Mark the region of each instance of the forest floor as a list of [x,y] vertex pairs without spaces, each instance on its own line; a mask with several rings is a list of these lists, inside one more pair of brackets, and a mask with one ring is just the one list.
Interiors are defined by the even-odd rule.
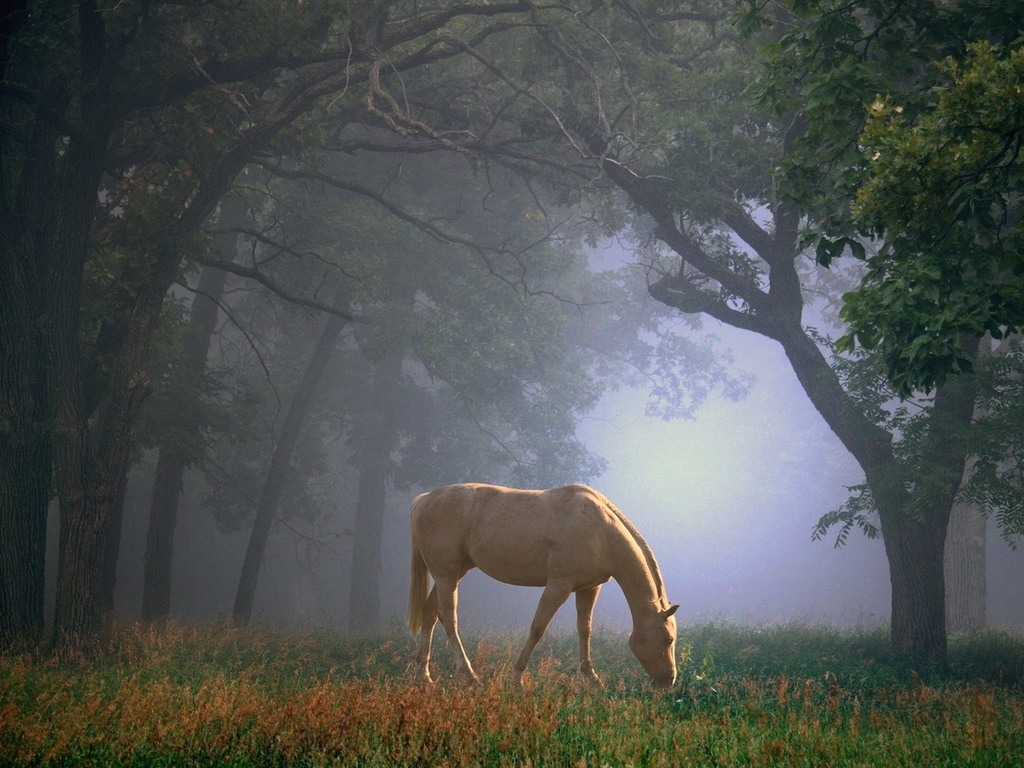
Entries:
[[[919,670],[891,655],[884,630],[853,632],[798,624],[758,627],[713,623],[680,628],[678,681],[670,692],[652,689],[628,649],[626,633],[602,630],[594,638],[594,662],[605,684],[590,687],[575,675],[576,641],[574,635],[555,635],[537,649],[524,687],[515,686],[509,673],[522,637],[494,635],[465,639],[483,683],[471,686],[446,677],[432,687],[416,680],[409,665],[414,643],[399,626],[377,636],[353,637],[326,630],[295,632],[215,626],[118,626],[88,658],[59,658],[33,649],[0,654],[0,765],[281,766],[1018,766],[1024,755],[1024,637],[989,631],[952,637],[947,669]],[[436,660],[439,673],[451,671],[452,658],[438,629]]]

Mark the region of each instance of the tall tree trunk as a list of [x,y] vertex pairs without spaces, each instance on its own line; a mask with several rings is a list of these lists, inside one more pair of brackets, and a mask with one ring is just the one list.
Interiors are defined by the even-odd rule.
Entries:
[[[937,392],[930,416],[929,445],[923,457],[921,475],[910,491],[898,475],[888,433],[864,419],[811,339],[802,330],[782,333],[781,341],[806,393],[838,437],[857,459],[866,476],[879,517],[890,573],[891,595],[891,640],[894,649],[926,663],[944,664],[947,647],[945,614],[944,547],[949,516],[966,458],[964,450],[958,450],[956,432],[970,423],[975,391],[967,380],[951,381]],[[968,341],[967,353],[974,349]]]
[[[883,539],[890,570],[890,579],[892,591],[891,638],[894,649],[928,663],[943,663],[946,657],[945,590],[943,567],[943,553],[946,533],[945,526],[936,520],[915,520],[906,515],[898,515],[895,520],[883,524]],[[882,520],[889,520],[891,516],[885,516]]]
[[[249,625],[257,582],[269,534],[283,489],[292,454],[317,386],[346,322],[344,318],[332,314],[328,318],[285,417],[271,460],[252,528],[241,572],[232,614],[233,621],[240,626]],[[334,299],[334,308],[340,311],[347,306],[347,293],[339,287]]]
[[350,628],[361,631],[371,631],[380,626],[380,567],[387,479],[390,468],[380,461],[364,467],[359,474],[355,522],[353,540],[349,606]]
[[[47,119],[23,126],[27,140],[20,166],[15,152],[10,158],[13,177],[23,177],[16,195],[0,197],[0,641],[39,637],[43,626],[46,524],[56,454],[60,448],[53,440],[58,405],[66,383],[79,380],[77,352],[80,293],[89,233],[103,161],[96,149],[106,146],[111,127],[105,110],[92,103],[82,110],[93,116],[68,143]],[[54,159],[54,146],[62,145],[59,162]]]
[[[74,419],[77,412],[67,398],[58,416],[56,434],[68,443],[56,451],[55,469],[60,500],[60,533],[54,628],[54,643],[59,648],[75,648],[99,631],[103,620],[102,595],[103,558],[111,519],[116,506],[123,497],[132,442],[132,430],[140,407],[149,390],[149,381],[141,372],[141,361],[137,360],[122,367],[135,373],[133,384],[114,389],[116,394],[106,408],[106,418],[93,447],[86,428]],[[145,347],[134,349],[136,357],[145,355]]]
[[372,390],[375,394],[373,408],[363,416],[358,428],[353,462],[359,470],[350,585],[349,612],[351,628],[364,631],[376,629],[380,624],[380,575],[387,482],[392,471],[391,454],[398,438],[394,415],[398,409],[401,389],[403,354],[393,353],[374,365]]
[[[144,561],[142,618],[149,621],[164,618],[170,614],[173,553],[173,543],[184,472],[188,465],[198,457],[186,457],[178,445],[162,445],[159,452],[152,495]],[[219,316],[219,302],[226,284],[226,271],[215,267],[204,267],[191,308],[188,334],[180,363],[184,380],[196,380],[205,370],[210,343]],[[216,237],[221,258],[229,262],[235,260],[239,238],[235,230],[244,224],[246,205],[237,195],[229,195],[222,201],[219,222],[222,232]]]
[[[945,577],[947,601],[946,631],[961,631],[984,628],[987,624],[987,579],[986,566],[987,544],[986,534],[987,520],[977,505],[965,502],[956,502],[952,508],[946,542],[945,557],[946,568]],[[1002,348],[993,351],[992,338],[986,333],[978,347],[978,360],[1000,353]],[[968,482],[974,470],[974,460],[969,460],[963,474],[961,486]],[[974,409],[973,420],[980,421],[987,417],[987,410],[980,404]]]
[[152,494],[144,559],[143,592],[141,614],[142,620],[153,621],[167,617],[170,613],[173,542],[183,476],[186,464],[173,449],[161,448],[157,464]]
[[975,504],[956,503],[951,514],[946,544],[946,552],[947,630],[951,632],[978,629],[987,627],[987,613],[986,534],[987,520]]
[[[35,640],[43,629],[46,511],[51,488],[52,454],[51,424],[52,411],[39,351],[43,344],[31,331],[26,304],[33,304],[31,297],[25,293],[16,296],[6,265],[0,267],[0,346],[0,646],[21,638]],[[7,244],[1,243],[0,251],[8,255]],[[8,262],[6,255],[0,262]]]
[[100,584],[100,611],[103,616],[113,616],[115,607],[114,602],[118,564],[120,557],[120,551],[127,486],[127,477],[125,482],[120,484],[118,495],[114,502],[111,512],[110,521],[104,536],[102,570]]

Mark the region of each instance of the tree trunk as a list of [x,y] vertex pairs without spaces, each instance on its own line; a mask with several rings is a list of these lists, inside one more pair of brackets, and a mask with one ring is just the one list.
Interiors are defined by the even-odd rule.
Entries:
[[0,315],[0,646],[18,639],[37,640],[43,629],[46,514],[51,485],[52,468],[51,411],[38,353],[33,354],[41,345],[28,330],[23,318],[13,319],[14,302],[25,302],[28,297],[10,295],[6,269],[0,273],[0,305],[7,307]]
[[949,632],[980,629],[987,625],[986,533],[987,520],[975,504],[956,503],[951,513],[945,551],[947,608],[946,626]]
[[[175,445],[164,445],[160,447],[152,496],[144,561],[142,619],[151,621],[164,618],[170,614],[173,553],[173,542],[184,472],[193,457],[184,457]],[[219,315],[219,302],[225,288],[227,273],[215,267],[204,267],[191,308],[188,334],[180,363],[185,380],[197,379],[205,370],[210,343]],[[222,231],[217,240],[221,258],[227,261],[235,260],[238,244],[238,234],[233,230],[244,225],[246,207],[241,198],[230,194],[221,203],[220,227]]]
[[144,560],[143,589],[141,616],[143,620],[150,621],[166,618],[170,614],[173,542],[184,471],[186,466],[173,449],[161,448],[157,464],[152,494]]
[[894,650],[908,655],[916,661],[943,664],[946,656],[945,591],[943,568],[943,552],[946,534],[945,525],[936,520],[919,521],[902,514],[893,522],[883,525],[883,538],[889,566],[892,592],[891,639]]
[[[76,422],[75,398],[65,398],[55,433],[67,443],[56,454],[55,468],[60,501],[60,533],[54,628],[54,643],[58,649],[75,649],[101,629],[103,617],[102,593],[103,561],[111,519],[117,505],[124,495],[132,440],[132,430],[140,407],[149,390],[149,381],[140,371],[140,359],[146,351],[144,346],[129,346],[136,360],[118,364],[123,373],[134,370],[134,383],[116,388],[106,410],[103,427],[98,431],[95,449],[90,445],[90,431]],[[73,395],[78,388],[72,386],[68,395]]]
[[373,404],[357,425],[352,463],[359,469],[359,478],[353,541],[349,606],[350,628],[367,632],[380,626],[380,575],[387,482],[392,472],[391,454],[397,442],[396,414],[400,407],[403,354],[395,352],[374,364],[371,387],[374,394]]
[[[945,576],[947,608],[946,626],[949,632],[979,629],[987,626],[987,584],[986,561],[987,547],[986,536],[987,520],[977,505],[957,501],[952,508],[947,536],[945,554],[946,571]],[[994,354],[999,354],[1000,350],[993,350],[992,338],[986,333],[978,347],[978,360],[989,358]],[[985,407],[980,404],[975,407],[973,419],[980,422],[988,415]],[[970,460],[964,471],[961,486],[968,482],[974,470],[974,461]]]
[[56,647],[62,649],[78,649],[85,639],[95,635],[102,626],[103,611],[101,589],[107,527],[118,495],[117,487],[90,483],[88,497],[82,496],[72,502],[62,499],[60,511],[60,532],[55,614],[54,641]]
[[386,487],[389,468],[382,460],[362,468],[359,474],[355,524],[354,528],[349,603],[350,629],[362,631],[372,631],[380,626],[380,577],[383,524],[386,496]]
[[[11,151],[11,177],[23,177],[16,194],[5,195],[0,206],[0,641],[38,637],[43,627],[46,523],[56,455],[61,446],[53,441],[58,404],[67,383],[79,381],[77,354],[80,290],[89,232],[103,160],[94,150],[106,146],[110,131],[105,109],[84,108],[92,117],[68,143],[48,120],[27,123],[23,157]],[[55,161],[54,146],[63,145],[59,161]]]
[[[165,445],[160,448],[152,495],[144,561],[142,619],[149,620],[165,618],[170,611],[173,552],[173,542],[184,472],[187,467],[196,457],[185,457],[179,446]],[[222,269],[207,267],[202,272],[197,292],[191,309],[189,333],[182,358],[183,376],[198,377],[204,372],[211,337],[216,325],[219,310],[218,303],[226,283],[226,274]],[[237,238],[232,232],[230,250],[221,250],[225,258],[233,258]]]
[[100,607],[101,615],[105,617],[114,616],[114,599],[117,580],[117,568],[119,561],[121,539],[123,528],[124,509],[127,487],[127,476],[125,482],[121,483],[117,497],[114,501],[111,511],[109,524],[104,536],[102,567],[100,586]]
[[[346,322],[345,318],[330,314],[286,415],[272,457],[251,532],[235,598],[232,617],[236,625],[247,626],[250,620],[257,582],[269,533],[274,519],[293,451],[317,386]],[[340,311],[347,306],[347,294],[339,287],[334,299],[334,307]]]
[[973,411],[973,388],[953,380],[938,391],[930,416],[930,441],[922,462],[923,471],[909,492],[898,474],[888,434],[858,414],[851,399],[839,385],[838,378],[814,344],[802,331],[782,334],[781,341],[806,393],[835,433],[856,458],[865,473],[879,516],[890,573],[891,595],[891,641],[894,649],[924,663],[944,664],[946,655],[944,548],[949,515],[966,459],[963,451],[957,449],[956,431],[968,425]]

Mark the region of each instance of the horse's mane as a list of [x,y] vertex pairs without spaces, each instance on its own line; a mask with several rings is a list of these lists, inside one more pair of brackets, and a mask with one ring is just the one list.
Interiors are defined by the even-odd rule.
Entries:
[[663,583],[661,572],[652,550],[646,540],[632,522],[609,500],[605,497],[605,502],[610,510],[615,514],[639,546],[647,562],[649,570],[655,583],[657,594],[663,605],[668,602]]

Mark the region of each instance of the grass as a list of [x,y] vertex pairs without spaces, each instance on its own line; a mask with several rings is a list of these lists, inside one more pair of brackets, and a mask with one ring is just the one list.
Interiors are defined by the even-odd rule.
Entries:
[[[302,634],[208,626],[172,626],[157,630],[140,624],[117,628],[91,658],[60,659],[35,650],[0,655],[0,764],[33,766],[110,765],[167,766],[719,766],[1017,766],[1024,752],[1024,639],[991,631],[952,639],[949,668],[924,673],[890,654],[884,634],[792,625],[755,628],[723,624],[704,624],[680,629],[680,677],[670,693],[650,690],[621,633],[606,631],[594,637],[594,657],[606,684],[590,688],[575,677],[575,636],[555,636],[538,649],[524,688],[511,684],[510,669],[521,639],[498,635],[468,639],[469,651],[486,682],[472,687],[447,679],[432,687],[420,683],[407,672],[413,642],[397,627],[386,636],[353,638],[322,630]],[[440,671],[451,670],[451,656],[439,631],[436,657]]]

